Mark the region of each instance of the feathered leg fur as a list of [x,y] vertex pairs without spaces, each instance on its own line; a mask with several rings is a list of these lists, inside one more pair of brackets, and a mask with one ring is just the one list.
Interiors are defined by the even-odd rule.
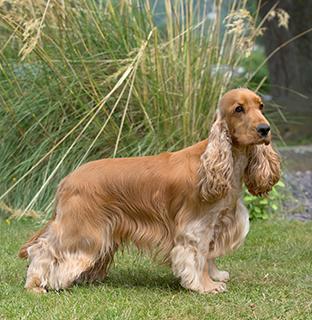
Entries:
[[[47,288],[56,290],[68,288],[75,283],[101,281],[105,278],[117,247],[116,245],[106,249],[101,252],[95,248],[95,250],[84,248],[74,250],[63,244],[61,235],[62,231],[57,232],[49,230],[44,233],[27,249],[29,261],[30,262],[27,273],[27,278],[25,287],[30,290],[37,292],[45,292]],[[89,239],[90,243],[94,243],[93,239]],[[55,231],[57,227],[52,225]]]

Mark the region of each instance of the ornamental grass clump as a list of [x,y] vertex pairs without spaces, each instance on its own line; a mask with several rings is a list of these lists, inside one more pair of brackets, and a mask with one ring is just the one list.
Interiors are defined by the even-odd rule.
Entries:
[[[1,148],[0,168],[1,172],[0,201],[11,207],[49,212],[52,206],[55,189],[61,178],[83,162],[104,157],[113,157],[143,155],[179,149],[207,137],[208,129],[220,96],[234,84],[247,85],[245,79],[232,81],[236,70],[244,56],[250,53],[256,38],[262,31],[261,27],[246,9],[245,1],[233,1],[229,6],[218,0],[210,5],[205,1],[167,1],[162,2],[142,1],[71,1],[39,0],[31,1],[0,1],[0,101],[2,107],[0,111]],[[243,44],[249,44],[244,52]]]

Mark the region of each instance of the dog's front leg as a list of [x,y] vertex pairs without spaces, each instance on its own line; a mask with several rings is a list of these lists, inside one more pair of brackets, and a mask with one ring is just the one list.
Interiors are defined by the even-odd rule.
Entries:
[[175,275],[181,279],[181,285],[186,288],[195,291],[202,293],[218,293],[226,290],[226,284],[223,282],[215,282],[209,275],[209,267],[208,252],[200,249],[205,246],[203,246],[194,238],[189,235],[181,235],[176,239],[176,244],[171,253],[172,268]]
[[218,270],[214,257],[213,259],[208,259],[208,271],[209,275],[212,279],[216,281],[227,282],[230,278],[229,273],[226,271],[224,271]]
[[[224,279],[220,278],[219,279],[211,276],[209,271],[211,267],[210,266],[211,259],[207,259],[205,265],[203,273],[203,278],[202,276],[203,282],[203,292],[212,293],[217,293],[226,291],[226,284],[222,281],[226,281]],[[217,281],[212,281],[215,280]]]

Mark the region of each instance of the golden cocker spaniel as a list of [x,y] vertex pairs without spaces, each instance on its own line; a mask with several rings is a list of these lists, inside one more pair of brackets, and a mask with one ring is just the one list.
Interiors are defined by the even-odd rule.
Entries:
[[263,105],[259,96],[247,89],[235,89],[226,93],[221,99],[208,139],[180,151],[164,153],[154,156],[98,160],[86,163],[64,178],[59,186],[56,197],[55,213],[47,225],[36,233],[20,250],[20,257],[30,259],[27,273],[26,288],[36,292],[44,292],[48,289],[61,289],[83,281],[102,281],[106,276],[114,254],[119,246],[132,242],[140,249],[158,249],[166,261],[170,262],[174,274],[180,279],[183,287],[203,293],[225,291],[229,272],[217,270],[215,259],[240,246],[249,231],[248,212],[241,199],[243,182],[253,195],[266,195],[280,178],[280,159],[271,146],[271,135],[269,123],[262,113]]

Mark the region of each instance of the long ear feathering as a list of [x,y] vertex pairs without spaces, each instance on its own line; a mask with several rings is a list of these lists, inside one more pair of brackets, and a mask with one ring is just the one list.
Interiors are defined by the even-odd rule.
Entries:
[[208,139],[208,144],[205,151],[201,157],[201,164],[199,168],[199,188],[201,196],[207,201],[212,201],[223,198],[229,191],[232,185],[233,167],[232,144],[227,125],[225,121],[221,119],[220,113],[218,113],[215,121],[210,131]]
[[280,158],[271,145],[257,145],[255,146],[251,146],[248,151],[249,160],[244,176],[244,181],[250,193],[258,196],[265,195],[272,190],[272,187],[279,181],[280,177]]

